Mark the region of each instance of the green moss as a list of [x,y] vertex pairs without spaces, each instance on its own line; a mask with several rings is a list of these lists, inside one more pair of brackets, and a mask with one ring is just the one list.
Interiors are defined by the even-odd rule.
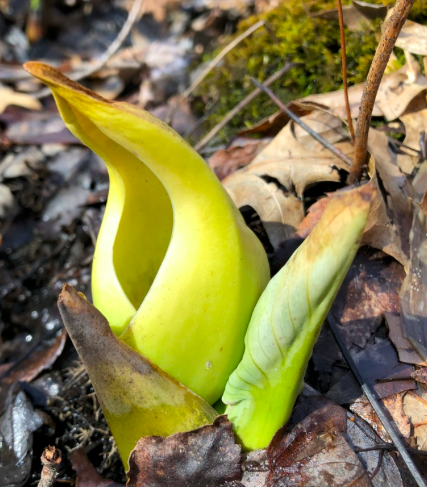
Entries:
[[[239,24],[235,37],[262,18],[268,23],[268,29],[261,28],[241,43],[228,54],[219,68],[215,69],[200,87],[198,92],[208,104],[217,103],[218,109],[205,123],[204,127],[207,131],[214,125],[253,89],[249,79],[251,75],[262,81],[268,78],[288,60],[300,64],[273,85],[274,92],[285,102],[311,94],[332,91],[342,87],[342,81],[339,28],[337,22],[309,17],[312,13],[330,8],[335,8],[336,0],[285,0],[278,8],[260,16],[252,16]],[[373,56],[378,43],[381,22],[376,20],[359,32],[352,32],[346,29],[348,76],[350,84],[362,82],[366,77]],[[250,126],[264,117],[278,110],[266,96],[261,95],[237,116],[230,123],[221,135],[223,140],[229,140],[229,137],[244,126]],[[427,15],[427,6],[425,0],[416,0],[414,8],[414,16]],[[230,42],[231,37],[225,38],[218,51]],[[344,0],[343,4],[349,4],[350,0]],[[382,3],[380,0],[371,3]],[[390,4],[393,0],[385,0]]]

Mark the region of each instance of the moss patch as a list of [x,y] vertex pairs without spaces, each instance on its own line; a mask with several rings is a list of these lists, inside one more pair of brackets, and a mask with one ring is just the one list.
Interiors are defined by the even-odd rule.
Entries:
[[[260,28],[227,55],[220,67],[214,70],[197,91],[208,105],[216,104],[218,108],[206,121],[204,127],[207,131],[214,125],[253,89],[249,79],[251,75],[262,81],[268,78],[288,60],[300,64],[273,85],[274,92],[285,102],[311,94],[332,91],[342,87],[339,27],[337,22],[309,17],[310,14],[337,6],[335,0],[284,0],[279,7],[263,15],[250,17],[239,24],[236,36],[261,19],[267,21],[268,29]],[[359,33],[346,30],[348,74],[350,84],[362,82],[366,76],[378,43],[380,28],[379,20],[366,25]],[[276,111],[276,107],[266,96],[261,95],[237,116],[233,119],[219,137],[226,141],[239,129],[245,126],[249,126]],[[427,2],[423,0],[416,0],[411,17],[418,21],[427,16]],[[380,3],[393,4],[395,0],[375,1],[371,3]],[[224,39],[218,51],[233,38],[229,37]],[[344,0],[343,4],[349,4],[350,0]]]

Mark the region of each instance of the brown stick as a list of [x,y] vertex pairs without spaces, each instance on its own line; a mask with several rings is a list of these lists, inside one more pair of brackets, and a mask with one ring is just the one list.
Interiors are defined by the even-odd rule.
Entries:
[[355,141],[355,133],[352,119],[351,114],[348,91],[347,67],[346,48],[346,44],[344,26],[344,21],[342,8],[342,4],[341,0],[337,0],[338,17],[339,21],[340,33],[341,46],[342,62],[342,69],[343,83],[345,104],[347,116],[347,120],[352,142],[354,145]]
[[415,0],[397,0],[393,11],[386,24],[368,74],[363,93],[359,114],[356,137],[354,158],[354,162],[349,175],[348,183],[353,184],[361,178],[364,170],[367,166],[367,149],[369,128],[376,96],[386,67],[398,36],[402,28]]
[[41,461],[43,466],[41,474],[41,478],[38,484],[38,487],[51,487],[54,485],[62,459],[61,451],[53,446],[49,446],[45,448],[45,449],[41,457]]

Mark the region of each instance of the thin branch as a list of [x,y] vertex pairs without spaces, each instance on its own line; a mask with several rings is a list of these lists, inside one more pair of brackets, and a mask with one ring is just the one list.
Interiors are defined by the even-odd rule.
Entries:
[[382,78],[397,39],[400,32],[415,0],[397,0],[391,15],[385,25],[380,41],[370,68],[364,88],[359,113],[356,136],[354,159],[354,163],[349,174],[348,183],[353,184],[359,180],[367,166],[367,152],[368,136],[371,119],[375,101]]
[[427,485],[409,454],[407,449],[389,419],[385,413],[381,404],[377,397],[375,390],[365,382],[341,336],[335,317],[330,313],[328,316],[327,321],[338,345],[354,376],[359,383],[361,388],[395,446],[419,487],[427,487]]
[[318,134],[310,127],[304,122],[279,100],[275,94],[268,88],[263,84],[251,77],[251,82],[257,87],[269,96],[274,103],[296,123],[308,133],[322,145],[336,156],[346,163],[350,168],[352,164],[352,160],[346,155]]
[[[91,63],[83,70],[68,76],[74,81],[79,81],[87,77],[100,70],[120,48],[130,32],[133,26],[143,12],[143,8],[144,0],[135,0],[126,20],[117,36],[107,49],[95,62]],[[50,95],[52,91],[48,88],[44,88],[31,96],[40,99]]]
[[[260,88],[256,88],[235,106],[199,143],[195,146],[195,150],[200,151],[243,109],[257,97],[262,92]],[[267,79],[264,83],[265,86],[269,86],[272,84],[285,74],[297,64],[289,62]]]
[[341,0],[337,0],[338,17],[339,21],[340,33],[341,46],[342,62],[342,71],[343,81],[344,95],[347,118],[348,125],[351,137],[352,143],[355,144],[355,133],[352,119],[351,114],[348,91],[347,68],[346,45],[344,25],[344,21],[342,8],[342,4]]

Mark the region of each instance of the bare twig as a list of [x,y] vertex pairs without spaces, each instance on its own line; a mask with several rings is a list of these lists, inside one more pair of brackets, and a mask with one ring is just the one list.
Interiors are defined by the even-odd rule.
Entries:
[[369,128],[375,101],[382,78],[398,36],[402,28],[415,0],[397,0],[391,15],[387,21],[367,77],[363,92],[359,114],[357,128],[355,145],[354,162],[349,175],[348,182],[350,184],[357,182],[361,177],[367,165],[367,149]]
[[335,317],[330,313],[327,318],[330,328],[339,347],[354,376],[359,383],[361,388],[395,446],[419,487],[427,487],[427,486],[415,464],[409,454],[407,449],[385,413],[381,404],[377,397],[375,390],[371,386],[365,382],[340,334]]
[[[200,151],[235,117],[238,113],[258,96],[263,90],[256,88],[235,106],[213,129],[195,146],[195,150]],[[291,69],[297,65],[293,63],[289,62],[267,79],[264,83],[265,86],[269,86],[272,84]]]
[[49,446],[45,448],[45,449],[41,457],[41,461],[43,466],[40,480],[37,487],[53,487],[61,464],[62,458],[61,451],[53,446]]
[[296,123],[322,145],[336,156],[346,163],[350,168],[352,164],[352,160],[346,155],[318,134],[310,127],[304,122],[279,100],[275,94],[268,88],[263,84],[251,77],[251,82],[257,87],[269,96],[274,103]]
[[[126,39],[133,26],[143,12],[143,8],[144,0],[134,0],[134,3],[125,22],[117,36],[104,53],[94,62],[90,63],[88,67],[69,76],[74,81],[79,81],[87,77],[100,70],[111,58],[118,50]],[[48,88],[44,88],[31,96],[40,99],[50,95],[52,91]]]
[[337,0],[338,17],[339,21],[340,33],[341,46],[342,62],[342,69],[343,83],[345,104],[347,116],[347,120],[352,142],[354,145],[355,141],[355,133],[352,119],[351,114],[348,91],[347,68],[346,45],[344,26],[344,21],[342,8],[342,4],[341,0]]

